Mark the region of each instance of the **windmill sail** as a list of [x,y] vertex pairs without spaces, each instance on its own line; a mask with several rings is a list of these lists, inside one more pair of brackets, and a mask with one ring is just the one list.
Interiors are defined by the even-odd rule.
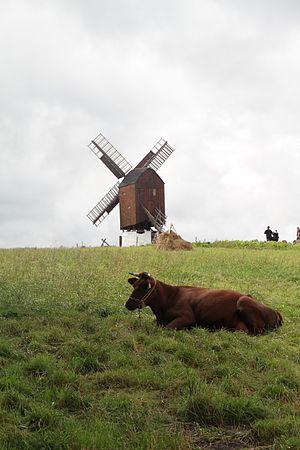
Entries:
[[119,188],[120,182],[118,181],[110,190],[86,216],[92,221],[94,225],[98,226],[107,216],[119,202]]
[[133,168],[130,164],[115,148],[104,136],[100,133],[88,146],[92,151],[109,169],[117,178],[122,178]]
[[157,171],[173,152],[174,150],[168,143],[168,142],[163,139],[160,139],[151,150],[154,154],[146,163],[145,166],[146,167],[152,168],[153,170]]
[[147,167],[147,162],[148,164],[153,157],[154,157],[155,153],[152,152],[154,151],[150,151],[146,156],[144,156],[142,160],[137,164],[135,168],[140,168]]

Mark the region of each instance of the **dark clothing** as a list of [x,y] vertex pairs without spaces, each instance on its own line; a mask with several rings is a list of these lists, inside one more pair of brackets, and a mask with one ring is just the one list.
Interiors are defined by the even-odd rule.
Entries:
[[279,238],[279,236],[278,232],[274,232],[272,236],[272,240],[278,242]]
[[264,232],[265,236],[266,234],[266,239],[267,241],[271,241],[272,240],[272,236],[273,234],[271,229],[267,228]]

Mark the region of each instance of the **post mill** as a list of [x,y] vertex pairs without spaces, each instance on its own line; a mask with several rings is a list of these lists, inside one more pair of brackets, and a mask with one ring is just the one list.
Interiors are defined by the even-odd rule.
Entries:
[[94,225],[98,226],[119,203],[120,215],[120,228],[122,232],[120,239],[120,245],[138,245],[152,242],[154,234],[163,230],[166,222],[164,183],[156,172],[168,158],[174,150],[164,139],[160,139],[154,146],[134,168],[130,164],[101,133],[87,146],[97,156],[118,179],[117,182],[87,215]]

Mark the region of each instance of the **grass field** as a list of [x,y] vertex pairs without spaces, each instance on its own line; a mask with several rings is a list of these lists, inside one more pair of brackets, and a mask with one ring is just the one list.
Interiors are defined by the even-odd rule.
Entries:
[[[141,248],[11,249],[0,251],[0,449],[98,449],[109,450],[128,449],[178,450],[199,449],[300,449],[300,246],[255,244],[251,245],[219,243],[218,245],[200,244],[189,252],[159,252],[150,246]],[[127,281],[128,272],[148,271],[157,278],[172,284],[188,284],[241,290],[280,310],[285,319],[284,326],[277,331],[257,337],[223,331],[213,333],[201,328],[179,332],[158,328],[150,309],[144,309],[141,313],[125,311],[124,304],[132,289]]]

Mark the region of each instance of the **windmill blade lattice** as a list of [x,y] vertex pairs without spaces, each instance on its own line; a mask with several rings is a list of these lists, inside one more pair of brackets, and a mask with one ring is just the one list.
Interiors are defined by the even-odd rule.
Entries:
[[119,189],[120,181],[118,181],[110,190],[86,216],[92,221],[94,225],[98,226],[107,216],[119,202]]
[[147,167],[151,168],[156,171],[157,171],[168,158],[174,151],[174,150],[168,143],[168,142],[163,139],[160,139],[155,145],[152,149],[151,152],[155,153],[151,159],[145,164],[145,167]]
[[118,178],[122,178],[133,168],[130,164],[118,151],[104,136],[100,133],[96,138],[92,140],[88,146],[92,151],[111,171]]

